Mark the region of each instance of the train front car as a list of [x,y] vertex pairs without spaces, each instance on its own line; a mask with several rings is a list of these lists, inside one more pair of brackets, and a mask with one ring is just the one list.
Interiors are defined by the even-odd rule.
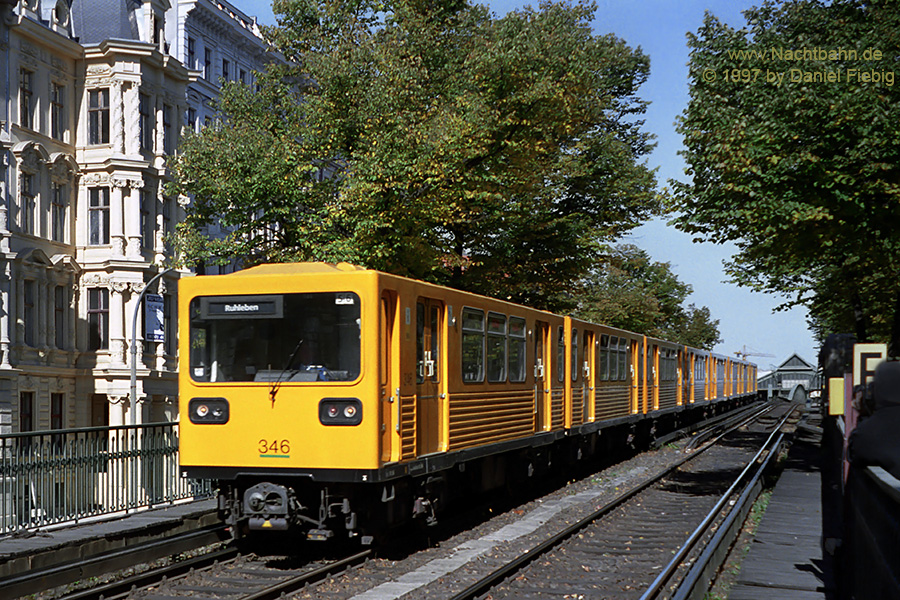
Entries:
[[372,328],[378,321],[377,274],[341,264],[263,265],[230,275],[189,278],[180,282],[179,304],[181,329],[180,382],[181,466],[186,477],[218,480],[220,490],[219,509],[236,538],[254,530],[301,529],[309,538],[328,538],[337,530],[357,535],[360,499],[351,494],[355,484],[379,470],[379,385],[376,361],[366,356],[377,337]]

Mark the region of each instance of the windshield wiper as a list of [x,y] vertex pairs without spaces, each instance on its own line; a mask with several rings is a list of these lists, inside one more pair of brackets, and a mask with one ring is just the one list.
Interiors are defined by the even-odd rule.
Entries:
[[281,372],[277,380],[272,385],[270,392],[270,400],[274,408],[275,397],[283,381],[285,376],[288,372],[304,340],[300,339],[298,343],[289,358],[285,367]]

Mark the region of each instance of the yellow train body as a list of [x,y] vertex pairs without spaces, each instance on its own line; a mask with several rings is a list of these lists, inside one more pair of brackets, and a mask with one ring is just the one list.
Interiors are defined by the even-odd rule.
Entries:
[[[257,529],[303,526],[311,537],[332,535],[328,522],[342,517],[350,534],[368,529],[357,517],[395,522],[408,512],[428,515],[465,467],[478,461],[481,481],[503,479],[494,472],[510,468],[514,456],[531,464],[561,445],[595,447],[594,434],[616,423],[632,423],[698,405],[755,394],[756,369],[752,364],[633,333],[417,281],[342,264],[300,263],[256,267],[228,275],[182,279],[179,290],[181,463],[186,475],[218,479],[223,490],[219,505],[232,524]],[[379,518],[373,505],[383,506],[392,516]],[[401,490],[405,496],[401,508],[391,508]]]

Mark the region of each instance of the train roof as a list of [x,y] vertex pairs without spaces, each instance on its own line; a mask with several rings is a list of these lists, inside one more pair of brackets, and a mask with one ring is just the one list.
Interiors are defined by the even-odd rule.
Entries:
[[263,264],[238,271],[230,274],[236,276],[261,275],[284,275],[307,274],[326,273],[349,272],[368,271],[368,269],[345,262],[334,264],[322,262],[297,262],[293,263],[279,263]]

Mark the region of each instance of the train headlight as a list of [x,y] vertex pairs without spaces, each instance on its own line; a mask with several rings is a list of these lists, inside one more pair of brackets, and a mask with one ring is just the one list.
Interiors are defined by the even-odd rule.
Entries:
[[192,423],[201,424],[223,424],[228,422],[229,418],[229,406],[227,400],[223,398],[193,398],[189,401],[188,408],[189,419]]
[[362,419],[362,405],[359,399],[353,398],[325,398],[320,401],[319,408],[319,415],[320,421],[323,425],[334,426],[352,426],[360,424]]

